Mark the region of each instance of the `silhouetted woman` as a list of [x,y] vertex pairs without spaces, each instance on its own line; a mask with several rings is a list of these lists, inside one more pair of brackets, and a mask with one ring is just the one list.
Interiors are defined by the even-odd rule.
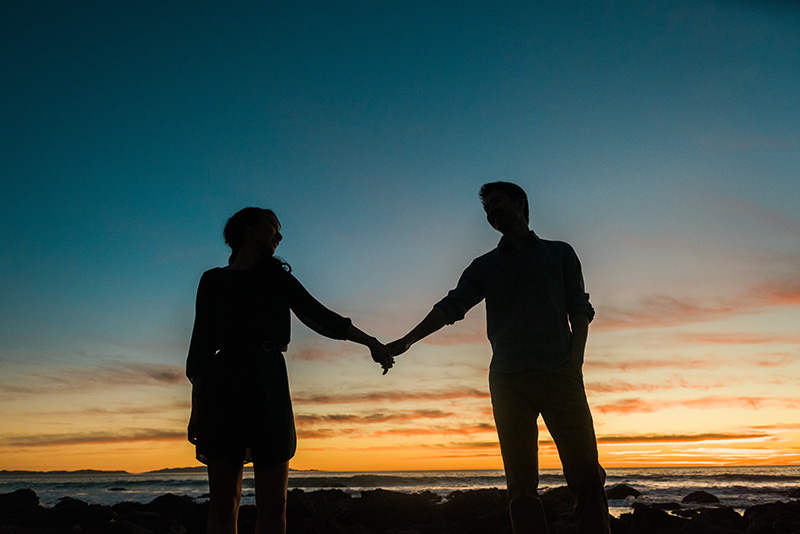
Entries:
[[273,255],[282,238],[279,222],[273,211],[259,208],[245,208],[229,219],[224,230],[225,240],[232,250],[228,266],[205,271],[198,286],[195,321],[187,361],[187,375],[192,383],[192,410],[188,428],[188,440],[195,444],[197,458],[208,466],[210,497],[208,532],[215,534],[236,533],[244,462],[253,461],[257,510],[256,533],[284,533],[286,528],[285,511],[289,460],[296,450],[296,436],[286,368],[283,354],[290,340],[290,309],[305,324],[323,336],[354,341],[368,347],[374,360],[382,365],[385,373],[392,365],[392,359],[384,345],[353,326],[350,320],[330,311],[312,297],[291,273],[288,265]]

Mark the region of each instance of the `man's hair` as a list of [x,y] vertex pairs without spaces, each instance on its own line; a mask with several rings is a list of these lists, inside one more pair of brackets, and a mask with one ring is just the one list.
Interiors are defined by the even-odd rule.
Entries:
[[486,197],[493,192],[498,190],[507,195],[513,200],[524,199],[523,213],[526,223],[529,223],[529,209],[527,196],[524,190],[518,185],[508,182],[499,181],[497,182],[487,183],[482,186],[479,192],[479,196],[482,203],[483,203]]

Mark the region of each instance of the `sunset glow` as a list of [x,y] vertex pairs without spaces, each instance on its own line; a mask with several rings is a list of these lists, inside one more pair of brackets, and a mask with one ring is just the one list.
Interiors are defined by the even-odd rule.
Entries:
[[[584,376],[604,467],[683,465],[800,465],[800,98],[800,27],[800,8],[780,2],[623,2],[610,3],[509,4],[473,3],[470,8],[398,3],[263,5],[242,9],[201,2],[190,9],[177,4],[101,3],[91,7],[17,2],[0,21],[3,107],[0,149],[0,257],[0,470],[148,470],[198,465],[186,436],[191,390],[183,372],[200,273],[228,261],[221,234],[225,219],[247,204],[274,208],[285,236],[277,251],[312,295],[386,343],[406,333],[452,288],[471,259],[495,247],[500,236],[486,223],[477,194],[482,183],[501,179],[519,183],[530,195],[531,227],[542,237],[574,245],[597,316],[590,327]],[[321,338],[295,320],[287,360],[299,441],[292,469],[347,470],[502,469],[488,390],[489,349],[482,303],[459,322],[415,345],[385,377],[360,345]],[[559,467],[557,451],[541,426],[540,465]]]

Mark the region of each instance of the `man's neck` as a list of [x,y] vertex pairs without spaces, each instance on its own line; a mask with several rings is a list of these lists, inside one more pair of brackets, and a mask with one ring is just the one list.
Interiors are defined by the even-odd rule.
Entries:
[[525,245],[530,235],[530,229],[526,226],[520,226],[503,233],[503,238],[517,249],[522,249]]

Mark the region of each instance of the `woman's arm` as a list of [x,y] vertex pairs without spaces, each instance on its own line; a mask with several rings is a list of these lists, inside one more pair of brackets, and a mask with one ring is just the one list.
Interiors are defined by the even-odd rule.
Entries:
[[387,373],[389,369],[393,366],[394,360],[387,347],[375,338],[365,333],[356,327],[351,323],[347,331],[346,339],[363,345],[369,348],[373,361],[380,364],[383,369],[383,374]]
[[381,364],[385,375],[392,366],[393,360],[386,347],[375,338],[365,333],[353,325],[351,320],[340,315],[327,308],[314,298],[292,275],[288,275],[292,290],[291,292],[290,305],[293,312],[304,324],[319,334],[329,338],[353,341],[369,348],[374,361]]

